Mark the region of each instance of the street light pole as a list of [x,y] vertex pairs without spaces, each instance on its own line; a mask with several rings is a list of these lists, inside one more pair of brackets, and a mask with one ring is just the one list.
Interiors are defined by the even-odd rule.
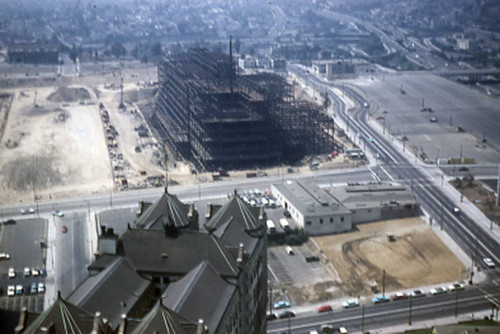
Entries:
[[409,304],[409,322],[408,322],[410,326],[412,323],[412,296],[410,293]]

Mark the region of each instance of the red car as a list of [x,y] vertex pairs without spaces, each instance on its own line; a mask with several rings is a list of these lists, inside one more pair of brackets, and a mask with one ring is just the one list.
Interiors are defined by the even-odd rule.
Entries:
[[392,300],[403,300],[408,298],[408,295],[405,293],[395,293],[397,294],[393,294],[391,297]]
[[329,305],[322,305],[317,308],[317,311],[321,313],[321,312],[325,312],[332,311],[332,307]]

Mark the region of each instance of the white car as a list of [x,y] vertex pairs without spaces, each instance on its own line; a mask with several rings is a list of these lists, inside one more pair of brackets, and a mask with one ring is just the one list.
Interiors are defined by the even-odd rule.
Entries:
[[37,267],[33,267],[31,270],[32,275],[35,276],[39,276],[40,272],[39,274],[39,269]]
[[15,268],[10,267],[12,268],[9,268],[8,275],[9,278],[14,278],[16,277],[16,273],[14,269]]
[[29,267],[25,267],[24,270],[24,276],[27,277],[31,276],[31,271]]
[[491,258],[483,258],[483,262],[485,263],[487,267],[491,268],[495,268],[495,264]]
[[446,287],[436,287],[438,288],[433,288],[430,290],[430,294],[432,295],[436,295],[445,294],[447,291]]
[[360,304],[358,300],[356,299],[350,299],[342,303],[342,306],[345,308],[349,308],[356,307],[360,306]]
[[52,212],[52,214],[53,216],[62,217],[64,216],[64,213],[63,212],[59,210],[56,210]]
[[34,214],[35,212],[36,211],[32,208],[27,208],[29,209],[21,209],[20,211],[22,215],[30,214]]
[[16,295],[22,295],[23,293],[23,286],[21,285],[16,285],[16,292],[15,290]]
[[45,287],[44,283],[40,282],[39,284],[38,282],[38,293],[44,293],[45,291]]
[[15,296],[15,286],[13,285],[9,285],[7,289],[7,296],[11,297],[14,296]]
[[0,253],[0,260],[6,260],[10,259],[10,255],[7,253]]

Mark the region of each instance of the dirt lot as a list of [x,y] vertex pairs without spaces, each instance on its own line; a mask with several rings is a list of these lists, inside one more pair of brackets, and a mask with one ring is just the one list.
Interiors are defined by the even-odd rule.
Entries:
[[[313,238],[339,275],[342,288],[347,295],[354,296],[371,294],[370,283],[377,282],[380,290],[382,286],[383,269],[386,271],[386,291],[398,290],[464,279],[467,275],[467,269],[420,218],[405,219],[385,221],[358,225],[353,232]],[[391,243],[388,239],[388,235],[393,235],[395,240]]]

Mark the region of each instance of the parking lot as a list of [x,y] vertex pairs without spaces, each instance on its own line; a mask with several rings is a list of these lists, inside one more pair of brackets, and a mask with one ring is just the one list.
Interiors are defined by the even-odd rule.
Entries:
[[[45,261],[46,255],[47,221],[39,218],[28,218],[19,220],[12,224],[1,225],[1,229],[0,252],[8,254],[10,258],[1,260],[0,263],[0,309],[4,310],[17,311],[23,306],[27,307],[29,311],[38,312],[43,311],[44,292],[38,290],[39,282],[45,286]],[[7,296],[8,286],[20,287],[15,296]],[[13,268],[16,277],[9,277],[9,268]],[[34,283],[36,288],[32,289]],[[25,273],[25,268],[29,269]]]

